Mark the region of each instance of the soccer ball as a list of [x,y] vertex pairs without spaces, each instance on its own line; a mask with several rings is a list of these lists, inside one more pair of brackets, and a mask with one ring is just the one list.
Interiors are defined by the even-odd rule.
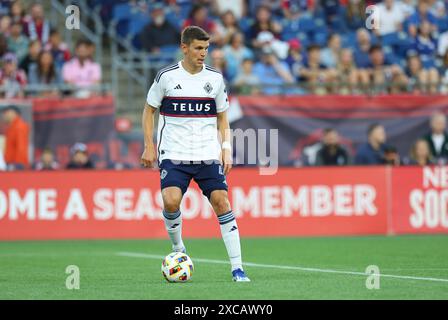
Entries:
[[185,282],[191,279],[194,269],[193,263],[189,256],[184,253],[178,252],[173,252],[168,255],[163,259],[161,269],[163,275],[165,279],[169,282]]

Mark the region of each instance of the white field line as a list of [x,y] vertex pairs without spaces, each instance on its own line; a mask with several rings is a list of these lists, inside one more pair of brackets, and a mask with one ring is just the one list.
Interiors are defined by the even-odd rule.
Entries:
[[[349,271],[339,270],[325,269],[305,267],[293,266],[275,265],[244,262],[243,265],[248,266],[262,268],[282,269],[287,270],[295,270],[309,272],[331,273],[336,274],[340,274],[362,276],[371,276],[377,274],[369,274],[362,272]],[[443,282],[448,283],[448,279],[437,278],[427,277],[421,277],[400,275],[384,274],[379,274],[380,277],[413,280],[427,281],[438,282]],[[141,253],[131,252],[117,252],[116,254],[119,256],[137,258],[155,259],[159,260],[164,258],[166,256]],[[217,260],[198,258],[194,258],[195,262],[207,263],[216,264],[224,264],[228,265],[230,262],[223,260]]]

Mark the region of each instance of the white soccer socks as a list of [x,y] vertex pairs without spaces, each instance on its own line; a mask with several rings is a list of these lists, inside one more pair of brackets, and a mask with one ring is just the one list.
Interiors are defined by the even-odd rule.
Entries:
[[163,210],[163,215],[166,229],[173,245],[173,251],[182,251],[185,247],[181,237],[182,230],[182,217],[180,211],[169,213]]
[[242,260],[240,242],[239,232],[235,218],[235,217],[232,211],[229,212],[217,217],[218,218],[220,225],[222,235],[232,267],[232,271],[238,268],[242,270]]

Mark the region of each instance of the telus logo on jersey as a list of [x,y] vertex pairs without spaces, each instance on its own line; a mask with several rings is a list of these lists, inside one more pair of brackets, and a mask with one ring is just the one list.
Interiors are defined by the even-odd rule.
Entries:
[[160,113],[163,115],[177,117],[215,117],[217,114],[216,102],[213,98],[201,97],[192,98],[182,97],[165,97],[162,102]]
[[206,104],[198,103],[194,104],[194,105],[190,103],[173,103],[175,102],[172,103],[174,110],[175,111],[187,111],[192,112],[199,111],[197,112],[203,111],[208,112],[206,111],[210,111],[211,108],[210,103],[204,103]]

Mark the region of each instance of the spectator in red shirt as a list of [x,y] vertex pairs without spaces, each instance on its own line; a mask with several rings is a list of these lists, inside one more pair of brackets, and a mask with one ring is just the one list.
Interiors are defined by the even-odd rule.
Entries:
[[50,24],[48,20],[44,16],[44,11],[41,3],[34,3],[31,7],[31,15],[25,19],[25,26],[24,30],[26,35],[32,40],[40,40],[41,43],[45,44],[48,42],[50,34]]
[[220,42],[221,36],[218,31],[217,24],[212,20],[207,18],[208,14],[208,11],[206,7],[202,5],[195,5],[192,9],[190,13],[189,18],[185,20],[183,28],[194,25],[200,27],[210,34],[210,43],[216,43]]
[[0,96],[2,95],[6,98],[23,97],[23,88],[27,83],[27,79],[26,75],[24,71],[17,68],[17,59],[15,55],[11,53],[6,53],[3,58],[3,67],[0,71],[0,87],[4,90],[0,91]]
[[29,125],[24,121],[20,115],[20,110],[14,106],[8,106],[2,111],[3,119],[8,125],[6,132],[6,145],[4,158],[7,165],[16,168],[27,168],[29,165],[29,156],[28,152],[29,144]]

